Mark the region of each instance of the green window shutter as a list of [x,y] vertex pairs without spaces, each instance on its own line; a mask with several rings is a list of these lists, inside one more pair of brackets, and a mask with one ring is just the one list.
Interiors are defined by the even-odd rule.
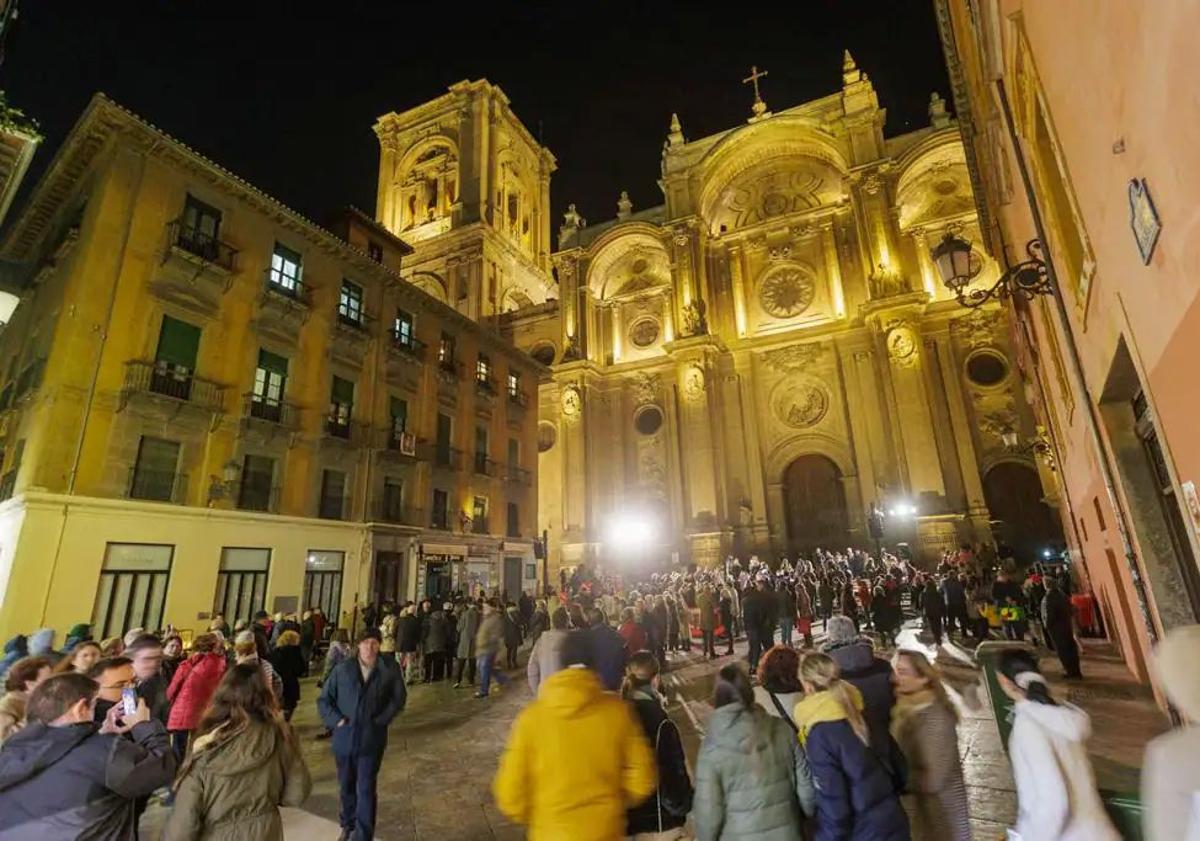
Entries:
[[287,358],[270,352],[260,348],[258,360],[258,367],[270,371],[286,376],[288,371],[288,362]]
[[195,368],[201,333],[200,328],[164,315],[162,321],[155,361],[172,363],[186,368],[190,370]]
[[331,396],[331,402],[342,404],[352,404],[354,396],[354,386],[353,382],[334,376],[332,381]]

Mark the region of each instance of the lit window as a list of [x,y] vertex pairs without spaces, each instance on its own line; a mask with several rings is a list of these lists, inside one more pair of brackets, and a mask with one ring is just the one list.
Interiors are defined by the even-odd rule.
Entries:
[[491,378],[491,367],[489,358],[483,354],[478,354],[476,370],[478,382],[485,383]]
[[340,293],[338,309],[338,315],[344,321],[356,325],[361,325],[363,318],[363,291],[361,287],[348,280],[343,280]]
[[514,372],[509,372],[507,379],[507,388],[509,396],[515,398],[520,397],[520,375]]
[[286,292],[295,293],[300,284],[301,258],[299,254],[277,243],[271,259],[268,281],[272,286]]
[[402,310],[397,310],[393,328],[393,334],[396,341],[399,345],[406,347],[411,347],[413,343],[413,319],[412,315]]

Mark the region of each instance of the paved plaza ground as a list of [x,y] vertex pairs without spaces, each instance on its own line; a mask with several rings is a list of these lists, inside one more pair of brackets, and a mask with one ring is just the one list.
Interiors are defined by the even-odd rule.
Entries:
[[[490,785],[512,721],[531,697],[522,669],[499,695],[477,701],[468,689],[454,690],[448,682],[410,687],[408,707],[392,727],[389,748],[380,773],[377,837],[386,841],[486,841],[524,838],[523,829],[508,822],[493,805]],[[1137,770],[1144,741],[1167,726],[1145,689],[1135,684],[1106,645],[1088,646],[1084,682],[1056,687],[1058,696],[1069,698],[1092,713],[1096,735],[1093,745],[1100,785],[1136,789]],[[1016,799],[1011,773],[990,707],[983,693],[969,651],[949,642],[936,654],[949,681],[963,696],[959,741],[968,790],[974,837],[980,841],[996,841],[1015,817]],[[295,722],[314,779],[313,793],[301,810],[285,810],[286,839],[333,841],[338,837],[338,785],[328,742],[315,740],[320,728],[315,709],[316,685],[306,680]],[[712,710],[710,699],[716,671],[732,658],[704,661],[694,649],[691,654],[671,655],[671,668],[663,680],[671,716],[680,728],[691,768]],[[142,839],[156,840],[163,815],[162,807],[152,807],[143,822]],[[901,646],[916,647],[923,643],[912,626],[901,634]],[[1052,681],[1058,673],[1057,662],[1050,658],[1044,665]],[[744,656],[744,644],[738,644],[735,656]]]

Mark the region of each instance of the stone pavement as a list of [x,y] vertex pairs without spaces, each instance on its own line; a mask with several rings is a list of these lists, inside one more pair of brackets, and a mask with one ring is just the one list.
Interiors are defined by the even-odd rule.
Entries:
[[[524,831],[503,818],[492,803],[490,784],[513,718],[531,698],[522,669],[499,695],[477,701],[469,689],[453,690],[448,682],[410,687],[408,707],[393,726],[379,781],[378,837],[385,841],[482,841],[524,838]],[[1016,798],[1009,764],[1002,749],[991,709],[982,690],[976,691],[978,676],[970,651],[948,642],[938,652],[923,644],[914,626],[900,635],[904,647],[924,648],[936,658],[962,700],[959,740],[968,790],[974,838],[978,841],[997,841],[1015,818]],[[1155,730],[1143,691],[1124,672],[1123,665],[1106,661],[1104,651],[1089,648],[1085,662],[1086,683],[1056,688],[1059,697],[1068,697],[1093,713],[1100,752],[1098,771],[1117,775],[1135,773],[1144,740],[1162,729],[1162,715]],[[338,837],[338,786],[328,742],[315,740],[319,727],[315,709],[316,683],[307,680],[294,721],[314,780],[313,793],[301,810],[284,810],[285,838],[333,841]],[[672,719],[679,725],[690,767],[694,769],[695,758],[712,710],[710,700],[717,670],[732,658],[705,661],[694,652],[670,656],[671,668],[663,680]],[[157,840],[164,810],[152,806],[142,823],[142,839]],[[1045,667],[1049,675],[1058,674],[1056,661]],[[737,656],[744,656],[745,644],[737,645]],[[1111,721],[1122,721],[1122,728],[1109,727]]]

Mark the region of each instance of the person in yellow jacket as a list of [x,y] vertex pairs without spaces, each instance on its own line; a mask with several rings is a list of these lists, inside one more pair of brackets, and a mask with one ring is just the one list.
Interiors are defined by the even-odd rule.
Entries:
[[510,820],[528,827],[528,841],[616,841],[625,837],[627,809],[641,804],[657,791],[657,778],[653,753],[632,710],[619,696],[605,691],[591,665],[591,648],[584,632],[571,631],[562,645],[563,668],[542,683],[536,699],[520,713],[514,724],[492,788],[497,806]]

